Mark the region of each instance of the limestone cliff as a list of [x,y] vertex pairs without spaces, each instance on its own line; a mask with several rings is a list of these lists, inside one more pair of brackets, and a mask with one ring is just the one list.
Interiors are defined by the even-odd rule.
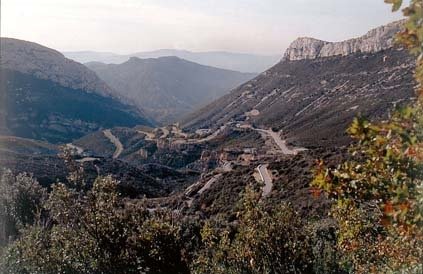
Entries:
[[286,51],[283,59],[291,61],[307,59],[313,59],[321,57],[337,56],[338,55],[345,56],[356,52],[369,53],[373,53],[393,47],[395,34],[400,31],[404,21],[400,20],[371,30],[368,33],[361,37],[339,42],[329,42],[307,37],[303,37],[299,38],[292,43]]

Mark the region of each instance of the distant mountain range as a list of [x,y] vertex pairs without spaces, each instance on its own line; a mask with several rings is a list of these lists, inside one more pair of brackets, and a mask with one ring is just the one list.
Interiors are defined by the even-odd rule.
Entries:
[[151,58],[155,58],[173,56],[203,65],[224,69],[252,73],[259,73],[266,70],[274,65],[281,59],[281,55],[261,55],[237,53],[219,51],[211,52],[193,52],[184,50],[164,49],[146,52],[140,52],[126,55],[122,55],[106,52],[85,51],[69,52],[62,52],[66,57],[82,63],[95,62],[100,62],[108,64],[119,64],[127,61],[132,57],[137,57],[142,59]]
[[174,122],[179,118],[216,99],[227,93],[233,88],[255,77],[257,74],[247,73],[243,73],[206,66],[181,59],[177,57],[165,57],[145,59],[140,59],[132,56],[129,60],[121,64],[107,64],[96,62],[87,63],[86,66],[97,73],[97,75],[115,90],[114,96],[119,98],[124,102],[132,103],[146,112],[157,121],[164,123]]
[[61,53],[34,43],[10,38],[1,38],[0,96],[1,100],[0,123],[0,134],[4,134],[47,141],[54,143],[67,142],[99,129],[117,126],[133,126],[141,124],[152,125],[153,123],[143,112],[132,106],[123,103],[112,96],[113,90],[93,72],[81,64],[65,58]]

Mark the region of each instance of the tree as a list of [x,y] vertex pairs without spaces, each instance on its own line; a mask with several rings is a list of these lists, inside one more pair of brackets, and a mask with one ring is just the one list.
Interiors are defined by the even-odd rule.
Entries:
[[20,174],[16,176],[9,170],[0,169],[0,246],[8,244],[10,238],[15,238],[18,234],[19,230],[33,224],[37,215],[41,213],[42,204],[46,198],[46,192],[33,177],[27,174]]
[[281,204],[267,212],[260,201],[261,193],[254,191],[251,187],[247,187],[241,202],[241,209],[238,214],[239,218],[236,223],[231,225],[221,221],[210,221],[205,224],[201,233],[204,246],[195,260],[192,267],[194,273],[296,273],[310,273],[313,268],[313,257],[310,238],[304,222],[289,205]]
[[117,191],[117,182],[110,177],[101,177],[96,179],[92,189],[87,192],[70,188],[60,183],[54,185],[48,199],[44,205],[44,209],[48,212],[48,223],[41,221],[25,230],[20,238],[8,250],[3,272],[12,273],[163,273],[188,273],[188,268],[182,257],[183,247],[179,237],[179,227],[173,223],[170,215],[165,212],[154,214],[150,214],[141,201],[125,201]]
[[[423,57],[423,4],[421,0],[413,0],[403,11],[408,18],[403,31],[398,34],[398,41],[417,57],[415,75],[417,85],[416,92],[418,99],[411,105],[395,112],[388,121],[373,123],[357,117],[347,131],[356,140],[349,150],[353,158],[334,169],[326,169],[323,162],[319,162],[312,185],[335,201],[331,215],[337,220],[339,227],[338,247],[344,258],[343,265],[351,271],[364,273],[370,270],[374,272],[384,272],[418,268],[423,260],[423,109]],[[403,4],[401,0],[388,0],[384,2],[392,3],[394,12],[399,10]]]

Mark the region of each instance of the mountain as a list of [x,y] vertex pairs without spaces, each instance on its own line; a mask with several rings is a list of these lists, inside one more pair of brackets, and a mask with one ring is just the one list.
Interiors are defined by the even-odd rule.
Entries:
[[112,97],[113,90],[94,73],[81,64],[65,58],[62,54],[56,51],[34,43],[8,38],[1,38],[1,49],[0,90],[1,100],[0,123],[0,134],[5,134],[57,143],[69,141],[105,127],[122,126],[134,126],[140,124],[153,124],[141,111]]
[[131,56],[142,58],[156,58],[164,56],[174,56],[193,62],[208,66],[243,72],[255,73],[259,73],[269,68],[278,62],[280,59],[280,55],[269,55],[271,56],[237,53],[219,51],[205,52],[194,52],[183,50],[162,49],[156,51],[135,53]]
[[91,71],[81,64],[66,58],[59,52],[35,43],[11,38],[1,38],[0,42],[1,48],[1,68],[35,76],[40,79],[49,80],[59,84],[64,87],[82,90],[89,92],[95,92],[101,94],[111,94],[111,89]]
[[200,64],[224,69],[250,73],[259,73],[269,68],[278,62],[280,59],[280,55],[261,55],[226,52],[222,51],[200,52],[195,52],[183,50],[167,49],[160,49],[160,50],[145,52],[140,52],[127,55],[121,55],[105,52],[82,51],[72,52],[64,52],[64,56],[82,63],[95,62],[118,64],[125,62],[132,57],[137,57],[143,59],[173,56]]
[[188,129],[215,128],[230,122],[251,125],[262,128],[271,128],[281,130],[288,142],[307,147],[346,144],[350,140],[344,131],[355,116],[360,115],[370,118],[385,119],[394,106],[411,100],[414,95],[413,88],[414,84],[413,75],[414,63],[407,51],[393,46],[393,35],[401,29],[402,20],[373,30],[362,37],[337,43],[331,43],[309,38],[298,39],[288,48],[282,61],[267,71],[200,110],[187,117],[182,124]]
[[231,89],[248,80],[252,79],[256,74],[243,73],[215,68],[201,65],[175,57],[162,57],[155,59],[141,59],[133,57],[123,64],[105,64],[96,62],[86,64],[88,68],[96,72],[98,76],[102,79],[116,91],[116,96],[134,104],[140,108],[146,110],[149,115],[160,122],[173,122],[178,118],[218,98],[226,93]]

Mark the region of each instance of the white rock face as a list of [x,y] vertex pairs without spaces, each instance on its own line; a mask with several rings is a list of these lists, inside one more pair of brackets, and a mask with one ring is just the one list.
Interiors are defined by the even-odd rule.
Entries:
[[391,48],[394,44],[394,37],[396,33],[400,31],[405,21],[401,20],[377,28],[370,31],[364,36],[340,42],[329,42],[307,37],[298,38],[298,39],[294,41],[286,51],[283,59],[291,61],[307,59],[313,59],[321,57],[325,57],[341,55],[343,56],[359,52],[368,53],[372,53]]
[[1,46],[0,57],[1,55],[0,64],[2,69],[8,69],[31,75],[41,79],[54,81],[63,86],[76,89],[81,89],[90,92],[95,92],[106,95],[111,95],[111,88],[105,83],[92,71],[81,64],[66,58],[61,53],[38,44],[21,40],[9,38],[1,38],[0,42]]

